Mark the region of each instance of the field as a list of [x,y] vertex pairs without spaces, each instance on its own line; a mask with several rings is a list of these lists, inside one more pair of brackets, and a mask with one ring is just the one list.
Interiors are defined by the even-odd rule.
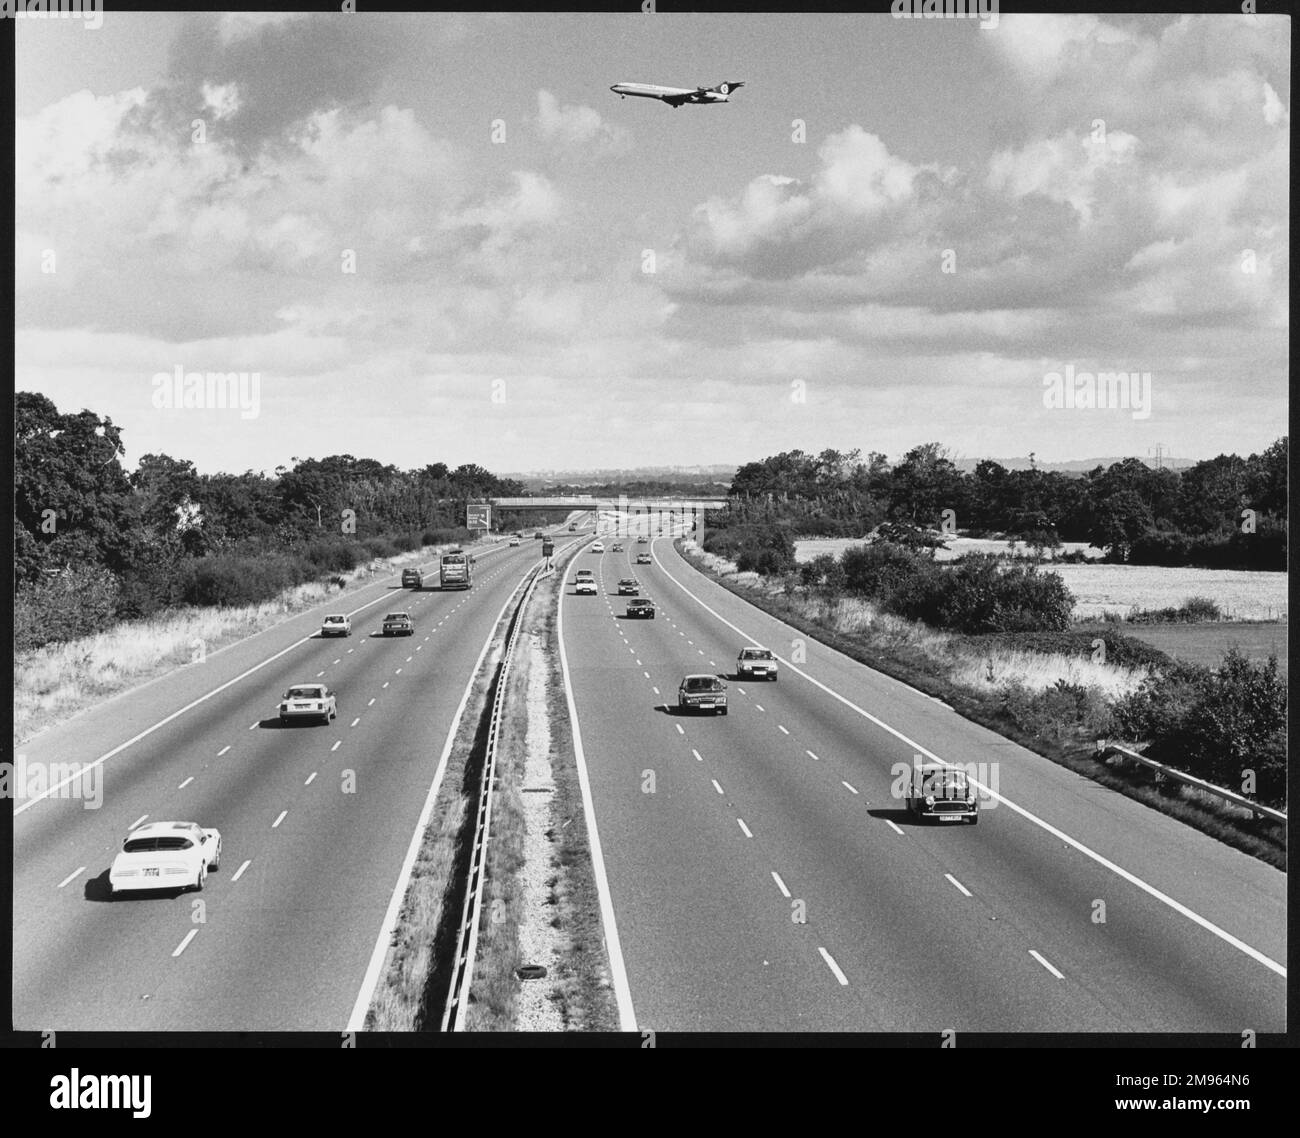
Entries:
[[[946,539],[946,548],[937,548],[935,557],[936,561],[947,561],[971,553],[987,553],[1028,555],[1029,550],[1023,542],[1015,544],[1014,550],[1010,541],[957,537]],[[838,557],[850,546],[864,544],[865,538],[809,538],[797,540],[795,544],[795,558],[800,564],[824,553]],[[1085,542],[1063,542],[1058,554],[1083,550],[1090,559],[1103,557],[1103,551]],[[1049,550],[1045,555],[1050,559],[1053,552]]]
[[1287,676],[1287,623],[1257,623],[1220,622],[1180,625],[1126,625],[1124,631],[1126,635],[1139,639],[1167,653],[1174,658],[1218,668],[1227,649],[1235,644],[1249,659],[1263,661],[1273,652],[1277,655],[1280,675]]
[[[1081,620],[1101,617],[1106,611],[1126,616],[1131,608],[1154,609],[1180,605],[1190,597],[1206,597],[1216,602],[1226,618],[1239,621],[1284,621],[1288,612],[1287,573],[1123,565],[1062,563],[1051,565],[1051,572],[1059,573],[1075,598],[1074,618]],[[803,563],[822,553],[841,554],[848,546],[862,544],[860,539],[814,539],[796,541],[796,560]],[[950,541],[951,549],[938,551],[937,560],[949,560],[960,552],[1007,552],[1010,543],[960,538]],[[1065,549],[1083,548],[1091,552],[1092,547],[1067,542]]]

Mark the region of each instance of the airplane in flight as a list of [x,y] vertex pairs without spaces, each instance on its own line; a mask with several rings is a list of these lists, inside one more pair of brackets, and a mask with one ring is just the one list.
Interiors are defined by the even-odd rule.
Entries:
[[701,86],[694,89],[669,87],[648,84],[620,83],[614,85],[609,89],[623,97],[629,96],[659,99],[675,108],[685,103],[699,104],[724,103],[729,101],[729,95],[735,90],[745,85],[743,81],[723,82],[716,87],[710,88]]

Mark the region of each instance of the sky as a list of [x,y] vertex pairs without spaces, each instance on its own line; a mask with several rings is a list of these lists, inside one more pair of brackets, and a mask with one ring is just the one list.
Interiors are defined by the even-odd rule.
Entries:
[[[1001,15],[996,25],[875,15],[226,14],[107,12],[96,30],[70,19],[17,21],[16,390],[43,392],[64,412],[90,408],[123,428],[128,469],[146,452],[192,460],[200,471],[271,470],[298,457],[348,453],[407,468],[473,462],[499,472],[744,462],[794,448],[880,451],[895,460],[914,445],[937,440],[959,457],[1172,455],[1182,460],[1259,451],[1287,431],[1289,20],[1262,16]],[[1049,376],[1148,375],[1144,408],[1053,403]],[[168,405],[177,373],[248,373],[243,407]],[[612,94],[614,82],[707,86],[743,80],[726,105],[678,107]]]

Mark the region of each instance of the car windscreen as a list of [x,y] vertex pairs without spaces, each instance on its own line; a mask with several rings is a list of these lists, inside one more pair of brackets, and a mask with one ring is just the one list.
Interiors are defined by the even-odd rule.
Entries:
[[967,783],[963,772],[946,771],[925,775],[922,781],[922,788],[924,793],[939,796],[946,795],[951,796],[956,795],[965,796],[967,789]]
[[343,623],[346,621],[346,617],[342,615],[331,615],[325,617],[325,623]]
[[741,656],[745,659],[756,659],[771,660],[772,654],[769,650],[748,648],[743,650]]
[[296,700],[313,699],[317,699],[321,698],[321,694],[320,689],[312,687],[297,687],[289,689],[286,698]]
[[708,677],[693,677],[686,680],[685,687],[688,692],[711,691],[720,690],[722,685],[718,680]]
[[391,613],[385,616],[385,621],[402,621],[410,619],[405,613]]

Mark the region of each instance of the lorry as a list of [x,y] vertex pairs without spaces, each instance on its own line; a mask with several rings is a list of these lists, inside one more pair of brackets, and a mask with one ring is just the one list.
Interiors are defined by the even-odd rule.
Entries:
[[462,550],[456,549],[444,554],[440,560],[440,585],[442,589],[469,589],[472,584],[472,567],[473,559],[465,554]]

